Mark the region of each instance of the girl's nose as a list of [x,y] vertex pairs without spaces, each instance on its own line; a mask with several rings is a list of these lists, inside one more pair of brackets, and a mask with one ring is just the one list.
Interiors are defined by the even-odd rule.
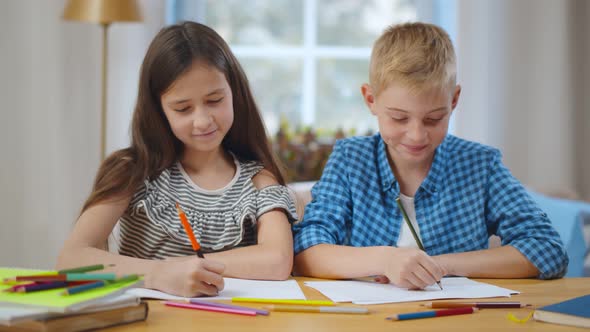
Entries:
[[196,111],[193,120],[193,128],[200,132],[205,131],[210,127],[213,121],[211,116],[208,112],[202,111]]

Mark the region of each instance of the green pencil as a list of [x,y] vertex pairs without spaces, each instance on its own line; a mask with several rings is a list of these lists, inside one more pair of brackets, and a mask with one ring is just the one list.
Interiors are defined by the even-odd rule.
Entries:
[[[106,267],[102,264],[95,264],[97,265],[92,265],[73,268],[67,269],[57,270],[58,274],[79,273],[83,273],[93,271],[101,270],[105,268]],[[110,267],[114,266],[114,264],[113,264],[106,265]]]
[[[404,220],[408,226],[420,250],[425,251],[425,250],[422,243],[415,230],[403,206],[399,197],[397,199],[396,197],[396,202],[402,214]],[[443,290],[442,286],[439,280],[437,283],[441,290]]]

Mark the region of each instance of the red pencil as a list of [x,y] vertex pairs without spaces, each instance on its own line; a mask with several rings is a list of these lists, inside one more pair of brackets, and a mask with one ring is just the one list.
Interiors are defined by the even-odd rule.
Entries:
[[522,304],[519,302],[457,302],[441,301],[436,302],[428,302],[423,305],[430,308],[452,308],[465,307],[488,308],[521,308],[526,307],[531,305],[529,304]]

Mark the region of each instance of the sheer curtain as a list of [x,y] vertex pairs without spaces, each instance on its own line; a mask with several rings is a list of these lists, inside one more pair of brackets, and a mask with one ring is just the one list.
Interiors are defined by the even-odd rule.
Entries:
[[590,3],[582,0],[530,0],[512,1],[458,0],[457,50],[459,65],[459,81],[463,88],[462,95],[455,117],[455,131],[457,135],[500,148],[504,156],[504,161],[516,177],[530,187],[544,192],[590,199],[590,173],[587,168],[590,163],[590,70],[589,66],[590,52]]

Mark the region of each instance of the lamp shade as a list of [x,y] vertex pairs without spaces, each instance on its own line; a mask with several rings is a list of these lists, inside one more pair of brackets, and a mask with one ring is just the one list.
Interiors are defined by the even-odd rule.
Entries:
[[141,15],[137,4],[135,0],[69,0],[64,10],[63,19],[68,20],[105,24],[109,24],[113,22],[127,21],[128,22],[141,21]]

